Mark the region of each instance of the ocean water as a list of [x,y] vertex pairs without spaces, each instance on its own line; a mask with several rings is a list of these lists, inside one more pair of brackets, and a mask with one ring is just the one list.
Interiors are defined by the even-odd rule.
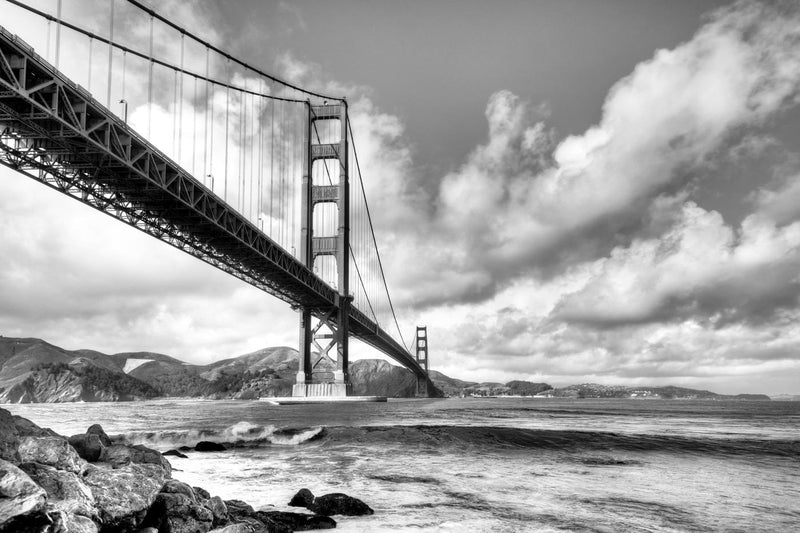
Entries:
[[470,399],[400,400],[382,403],[275,406],[259,401],[163,400],[133,403],[3,405],[7,409],[66,435],[82,432],[92,423],[101,423],[107,432],[163,451],[202,440],[240,443],[235,449],[211,453],[188,452],[189,459],[172,458],[174,477],[224,497],[244,500],[257,508],[298,509],[285,506],[295,492],[305,486],[316,494],[343,492],[360,498],[376,510],[372,517],[337,517],[339,531],[546,532],[685,532],[689,531],[800,532],[800,402],[749,402],[626,400],[567,400],[518,398]]

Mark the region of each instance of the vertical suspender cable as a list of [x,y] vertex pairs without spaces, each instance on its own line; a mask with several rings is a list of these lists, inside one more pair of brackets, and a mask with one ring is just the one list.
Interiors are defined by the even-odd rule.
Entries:
[[193,121],[192,134],[192,173],[196,178],[196,171],[195,173],[196,163],[196,148],[197,120],[198,112],[195,106],[197,99],[197,77],[195,76],[193,80],[193,87],[192,98],[193,108],[192,117]]
[[46,52],[45,56],[48,61],[50,61],[51,35],[51,21],[49,18],[47,21],[47,33],[46,48]]
[[153,31],[154,19],[153,15],[150,15],[149,38],[149,54],[148,77],[148,139],[151,139],[152,123],[152,112],[153,80],[153,69],[154,65],[153,60]]
[[246,120],[246,94],[240,91],[239,106],[240,110],[239,115],[239,159],[238,163],[239,171],[239,179],[237,180],[237,184],[239,200],[239,212],[244,215],[245,211],[244,206],[244,188],[245,166],[245,143],[244,132]]
[[[272,231],[273,227],[273,214],[274,192],[274,133],[275,109],[276,101],[271,99],[271,128],[270,141],[271,145],[270,152],[270,175],[269,216],[270,236],[274,238]],[[270,83],[270,94],[273,94],[274,83]]]
[[123,59],[122,86],[122,101],[125,101],[126,93],[126,64],[127,52],[125,49],[123,52]]
[[112,65],[113,56],[114,24],[114,12],[115,0],[111,0],[110,11],[109,44],[108,62],[107,95],[107,106],[110,110],[111,104],[112,76],[113,72]]
[[177,122],[178,118],[178,114],[177,110],[178,104],[178,70],[173,70],[173,104],[172,108],[173,126],[173,137],[172,156],[174,159],[178,150],[177,145],[178,126]]
[[[178,134],[177,138],[178,142],[177,149],[177,161],[180,166],[181,160],[183,137],[182,139],[183,112],[184,86],[184,74],[176,72],[176,77],[180,75],[179,91],[178,128]],[[184,67],[184,48],[185,34],[181,33],[180,67],[182,71]]]
[[210,123],[208,156],[209,166],[209,175],[211,179],[211,185],[212,193],[214,190],[214,172],[215,172],[213,163],[214,153],[214,125],[215,121],[214,108],[214,104],[216,93],[216,89],[213,84],[211,86],[212,92],[210,104]]
[[[229,129],[229,116],[230,94],[229,85],[226,83],[226,99],[225,132],[224,169],[224,190],[223,198],[227,203],[228,164],[228,147],[229,143],[228,139]],[[230,77],[230,59],[227,60],[226,81],[227,82]]]
[[89,64],[88,72],[87,87],[89,92],[91,93],[92,77],[93,50],[93,37],[89,36],[89,47],[88,66]]
[[209,108],[209,50],[206,46],[206,57],[205,82],[204,115],[204,134],[203,157],[204,160],[203,165],[203,181],[205,181],[209,173],[207,164],[208,158],[208,133],[209,125],[208,120],[209,116],[208,112]]
[[58,0],[57,5],[57,11],[56,34],[55,63],[55,66],[57,70],[59,69],[60,57],[60,37],[61,29],[62,7],[62,0]]
[[[257,177],[258,181],[257,206],[257,217],[261,217],[263,196],[263,185],[262,181],[263,175],[263,110],[264,98],[259,96],[258,126],[259,128],[258,140],[259,144],[258,171]],[[263,78],[259,78],[259,93],[263,94]],[[260,229],[263,231],[263,224]]]

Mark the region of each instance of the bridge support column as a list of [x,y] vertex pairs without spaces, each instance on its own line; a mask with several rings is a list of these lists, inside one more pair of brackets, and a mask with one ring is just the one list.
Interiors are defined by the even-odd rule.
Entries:
[[[296,384],[293,388],[293,396],[347,396],[351,389],[349,378],[349,318],[351,298],[349,293],[350,229],[350,216],[347,125],[347,104],[343,102],[331,105],[313,106],[309,103],[301,204],[301,260],[313,271],[317,257],[332,256],[336,261],[338,294],[335,307],[327,309],[301,308],[300,327],[300,358]],[[314,207],[324,203],[335,204],[338,210],[337,234],[333,235],[314,236]],[[316,125],[318,121],[340,121],[340,138],[337,143],[330,139],[322,139]],[[315,173],[322,183],[314,183],[314,163],[325,165],[325,171]],[[328,160],[333,162],[332,169],[328,167]],[[335,280],[323,280],[332,284]]]
[[428,351],[427,326],[418,326],[416,329],[415,341],[416,359],[419,364],[425,371],[425,376],[417,376],[417,386],[416,397],[430,397],[429,385],[430,381],[428,376],[429,372],[428,363]]

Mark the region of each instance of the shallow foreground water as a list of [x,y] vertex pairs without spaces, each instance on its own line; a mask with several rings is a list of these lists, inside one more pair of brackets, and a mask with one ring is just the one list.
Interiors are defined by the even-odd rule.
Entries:
[[163,451],[202,440],[225,442],[246,441],[248,446],[212,453],[188,452],[189,459],[170,457],[176,478],[228,499],[242,499],[257,508],[269,506],[290,510],[285,504],[298,489],[306,487],[316,494],[343,492],[362,499],[376,510],[375,515],[361,518],[337,517],[340,531],[486,531],[509,532],[538,531],[614,532],[627,531],[679,532],[690,531],[800,531],[800,402],[751,402],[628,400],[472,399],[400,400],[381,403],[275,406],[259,401],[164,400],[130,403],[3,405],[6,409],[65,435],[83,432],[92,423],[99,423],[109,432]]

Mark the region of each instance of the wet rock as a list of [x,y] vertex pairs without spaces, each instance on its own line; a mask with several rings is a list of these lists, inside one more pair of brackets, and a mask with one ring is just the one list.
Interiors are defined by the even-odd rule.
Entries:
[[166,481],[162,487],[160,492],[165,493],[181,494],[187,496],[193,503],[197,503],[198,501],[193,488],[187,484],[173,479],[171,479]]
[[48,514],[53,523],[48,530],[48,533],[98,533],[98,528],[94,521],[84,516],[71,514],[63,511],[55,511]]
[[211,498],[211,496],[209,492],[204,489],[200,487],[199,487],[194,486],[193,490],[198,499],[206,500],[210,498]]
[[172,471],[170,463],[164,458],[160,452],[141,445],[128,446],[122,445],[112,445],[104,449],[100,460],[110,464],[116,468],[130,463],[143,464],[152,464],[163,468],[169,477]]
[[257,511],[254,517],[266,524],[278,524],[285,527],[290,531],[301,531],[323,529],[331,529],[336,528],[336,521],[327,516],[312,515],[299,513],[276,511]]
[[69,514],[80,515],[91,519],[99,517],[92,492],[77,474],[36,463],[24,463],[19,466],[34,482],[47,493],[47,510],[52,516],[52,512],[63,512]]
[[244,523],[236,523],[224,527],[211,530],[209,533],[255,533],[255,529],[252,525]]
[[206,441],[201,441],[196,444],[194,450],[200,452],[209,452],[224,451],[227,449],[224,444],[214,442]]
[[307,508],[313,503],[314,499],[314,495],[310,490],[306,488],[301,488],[295,495],[291,500],[288,505],[290,506],[303,507]]
[[48,428],[42,428],[29,420],[17,415],[13,416],[15,426],[16,426],[19,437],[29,436],[42,437],[46,436],[63,438],[53,430]]
[[96,462],[100,460],[105,447],[102,443],[100,436],[86,433],[87,434],[79,434],[68,437],[69,444],[74,448],[80,457],[89,462]]
[[360,500],[342,493],[332,493],[316,497],[308,509],[317,514],[326,516],[337,515],[356,516],[371,515],[375,512],[366,504]]
[[190,446],[184,445],[183,445],[178,448],[179,451],[192,451],[196,448]]
[[172,533],[205,533],[213,527],[213,515],[211,511],[198,503],[189,486],[181,483],[184,487],[173,486],[172,489],[182,490],[185,486],[191,496],[183,492],[162,492],[158,494],[150,508],[144,521],[144,525],[155,527],[161,532]]
[[228,512],[227,507],[222,499],[218,496],[213,496],[203,503],[212,513],[213,517],[213,525],[217,526],[225,524],[228,520]]
[[230,518],[237,519],[244,517],[251,517],[255,512],[254,508],[245,502],[238,500],[224,500]]
[[89,464],[84,475],[84,482],[91,490],[103,524],[103,532],[135,530],[141,523],[168,476],[164,469],[154,464],[139,464],[133,463],[114,468],[110,465],[98,464]]
[[46,492],[34,482],[25,472],[7,461],[0,459],[0,531],[23,531],[29,526],[34,526],[39,523],[46,524],[49,520],[44,513],[46,501]]
[[55,468],[80,474],[86,468],[86,463],[69,444],[67,440],[61,437],[54,437],[48,436],[40,437],[27,436],[20,438],[18,449],[21,462],[34,462],[55,467]]
[[177,450],[173,449],[167,451],[162,453],[163,456],[175,456],[181,458],[188,458],[188,456]]
[[20,459],[18,451],[18,446],[19,442],[18,433],[13,417],[8,411],[0,408],[0,459],[15,463],[19,463]]
[[93,424],[87,429],[86,434],[89,435],[97,435],[100,440],[102,445],[107,447],[112,445],[112,442],[110,438],[99,424]]

